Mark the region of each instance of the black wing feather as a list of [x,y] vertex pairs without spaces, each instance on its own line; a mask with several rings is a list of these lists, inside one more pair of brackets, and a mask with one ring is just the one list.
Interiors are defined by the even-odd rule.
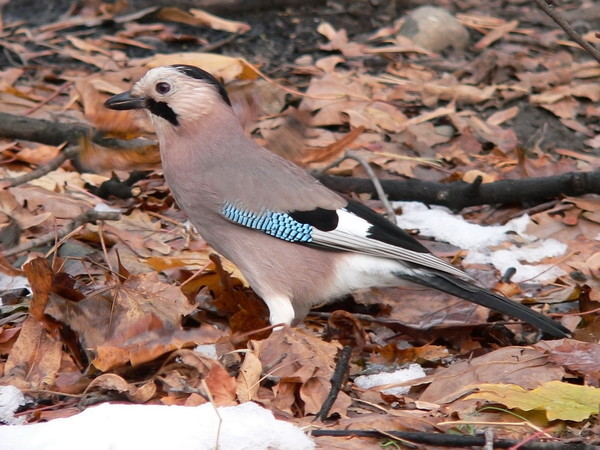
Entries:
[[[345,208],[347,211],[368,222],[371,226],[368,231],[367,237],[393,246],[405,248],[409,250],[421,253],[430,253],[430,251],[405,231],[374,211],[364,204],[354,201],[349,201]],[[339,217],[336,211],[322,208],[318,208],[308,211],[292,211],[287,213],[296,221],[314,226],[318,230],[326,232],[335,230],[339,222]]]
[[394,246],[401,247],[420,253],[430,253],[430,251],[405,231],[371,209],[365,205],[361,203],[353,201],[349,201],[346,210],[367,221],[372,225],[369,231],[368,237]]
[[335,230],[339,222],[339,218],[336,211],[322,208],[317,208],[310,211],[292,211],[288,213],[293,219],[301,223],[309,224],[318,229],[325,232]]

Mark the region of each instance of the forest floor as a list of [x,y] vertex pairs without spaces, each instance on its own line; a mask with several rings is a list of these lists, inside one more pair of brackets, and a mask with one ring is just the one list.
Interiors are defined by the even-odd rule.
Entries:
[[[347,437],[314,436],[320,448],[377,448],[395,444],[390,431],[419,432],[412,439],[435,435],[441,447],[449,434],[465,438],[454,446],[467,447],[498,438],[522,444],[531,437],[549,445],[598,445],[600,389],[600,180],[600,65],[569,39],[559,27],[529,0],[439,2],[467,28],[470,43],[462,50],[425,51],[397,33],[404,15],[422,2],[328,1],[281,9],[246,10],[217,17],[198,15],[175,2],[133,2],[127,9],[121,2],[12,0],[2,7],[0,34],[0,384],[18,387],[28,398],[15,414],[32,424],[76,414],[83,407],[107,401],[196,406],[212,400],[219,407],[254,401],[290,423],[322,431],[347,431]],[[266,308],[231,262],[218,258],[186,221],[164,183],[152,127],[145,116],[103,108],[107,97],[125,90],[150,67],[183,62],[205,68],[222,80],[247,131],[263,145],[312,171],[324,182],[380,211],[386,210],[373,190],[362,159],[382,181],[402,224],[436,254],[467,270],[477,281],[560,321],[573,332],[573,339],[546,340],[530,326],[438,292],[376,288],[312,312],[299,327],[271,333]],[[560,11],[586,40],[599,46],[600,7],[593,2],[562,2]],[[395,391],[359,385],[358,376],[381,371],[401,373],[409,364],[419,364],[425,375]],[[327,397],[345,345],[352,349],[345,377],[334,379],[341,389],[326,417],[314,422]],[[217,359],[193,350],[198,345],[212,347]],[[338,162],[348,149],[359,158]],[[500,280],[511,266],[517,269],[515,276]],[[360,437],[358,430],[383,433]],[[429,223],[415,222],[430,213]]]

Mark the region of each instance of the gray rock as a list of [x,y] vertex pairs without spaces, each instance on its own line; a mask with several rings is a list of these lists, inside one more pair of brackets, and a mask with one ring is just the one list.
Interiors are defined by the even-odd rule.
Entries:
[[451,14],[443,8],[431,6],[423,6],[414,10],[406,16],[406,20],[399,33],[413,40],[414,43],[425,49],[435,52],[439,52],[451,46],[456,50],[464,50],[469,43],[469,34],[466,28]]

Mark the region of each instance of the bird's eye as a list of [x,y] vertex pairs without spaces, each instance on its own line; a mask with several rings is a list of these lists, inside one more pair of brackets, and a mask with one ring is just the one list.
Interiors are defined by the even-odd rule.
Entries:
[[156,92],[162,95],[167,94],[171,89],[171,85],[165,82],[160,82],[156,84],[155,88]]

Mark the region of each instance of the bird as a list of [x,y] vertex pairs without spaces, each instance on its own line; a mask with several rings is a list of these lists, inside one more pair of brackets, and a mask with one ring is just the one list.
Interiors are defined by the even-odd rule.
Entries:
[[271,325],[295,325],[305,317],[313,306],[332,302],[357,290],[374,287],[396,287],[420,285],[447,293],[525,321],[551,336],[559,338],[570,336],[570,331],[555,320],[481,286],[465,272],[432,254],[423,244],[364,204],[345,197],[328,188],[296,164],[266,149],[246,134],[224,87],[212,74],[195,66],[178,64],[151,68],[127,91],[110,97],[105,103],[105,107],[116,110],[146,110],[150,116],[158,139],[164,177],[177,203],[203,238],[211,247],[237,265],[253,289],[267,304]]

